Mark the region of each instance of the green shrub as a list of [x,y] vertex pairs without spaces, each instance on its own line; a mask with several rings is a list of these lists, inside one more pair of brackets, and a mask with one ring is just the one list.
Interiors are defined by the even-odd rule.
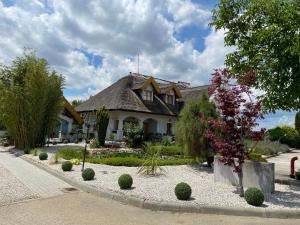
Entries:
[[297,131],[299,135],[300,133],[300,112],[297,112],[295,116],[295,128]]
[[300,180],[300,171],[296,171],[295,174],[295,178],[298,180]]
[[42,151],[42,150],[38,148],[35,148],[30,150],[30,154],[35,155],[33,156],[38,156]]
[[71,171],[73,166],[72,162],[68,161],[66,161],[62,163],[62,170],[65,171]]
[[4,142],[3,145],[4,147],[8,147],[9,145],[9,143],[8,142]]
[[118,183],[121,189],[130,189],[133,183],[133,181],[132,177],[128,174],[124,174],[120,176],[118,180]]
[[90,148],[97,148],[101,147],[98,140],[96,139],[91,139],[90,142]]
[[78,159],[71,159],[70,162],[74,165],[80,165],[80,160]]
[[164,136],[162,139],[161,144],[164,146],[170,146],[171,144],[169,137],[170,136]]
[[191,196],[192,190],[191,188],[187,183],[181,182],[182,183],[178,183],[175,188],[175,194],[177,198],[177,199],[182,200],[188,200]]
[[160,150],[160,154],[163,155],[171,156],[174,155],[183,155],[184,153],[184,151],[182,147],[178,146],[163,146],[155,145],[157,146],[152,146],[153,149],[157,151],[158,149]]
[[48,156],[49,155],[45,152],[43,152],[39,154],[39,159],[42,160],[47,160]]
[[248,147],[253,151],[256,153],[263,155],[269,156],[276,155],[280,152],[284,153],[289,152],[291,151],[289,147],[287,145],[276,142],[264,141],[255,141],[247,140],[246,142]]
[[142,145],[143,141],[143,128],[130,123],[131,124],[126,124],[126,126],[124,128],[124,135],[126,139],[126,141],[129,146],[130,147],[134,148],[139,147]]
[[56,153],[59,155],[59,156],[67,160],[76,159],[74,158],[78,159],[82,159],[83,157],[83,153],[84,149],[82,148],[63,148],[61,149]]
[[69,142],[66,138],[63,142],[64,144],[68,144]]
[[248,154],[249,160],[250,160],[258,162],[267,162],[267,160],[263,158],[262,159],[262,155],[253,151],[252,151]]
[[268,130],[268,132],[267,132],[270,136],[272,141],[278,141],[283,144],[287,144],[289,146],[293,148],[298,146],[300,141],[300,138],[298,132],[293,128],[289,126],[280,126],[282,127],[278,127]]
[[103,107],[98,110],[97,109],[96,116],[96,122],[97,136],[97,140],[100,146],[104,146],[105,144],[105,139],[108,125],[109,121],[109,112],[103,105]]
[[55,141],[52,142],[53,145],[57,145],[57,142]]
[[82,173],[82,177],[84,181],[86,181],[93,180],[95,175],[95,174],[94,170],[90,168],[87,168],[83,170]]
[[247,189],[244,194],[246,202],[251,205],[256,206],[261,206],[263,204],[264,200],[264,195],[262,191],[257,188],[252,187],[248,189]]

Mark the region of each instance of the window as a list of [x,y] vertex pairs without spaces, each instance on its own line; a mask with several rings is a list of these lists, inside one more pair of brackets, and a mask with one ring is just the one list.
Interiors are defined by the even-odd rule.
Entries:
[[166,131],[167,135],[172,135],[172,123],[167,123],[167,133]]
[[143,99],[147,101],[153,101],[153,92],[148,90],[144,90],[143,93]]
[[174,95],[168,95],[167,93],[166,98],[166,103],[169,104],[174,104]]

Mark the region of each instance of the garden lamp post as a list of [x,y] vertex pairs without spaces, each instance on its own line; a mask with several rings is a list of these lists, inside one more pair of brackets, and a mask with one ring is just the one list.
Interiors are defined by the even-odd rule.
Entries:
[[83,156],[82,172],[84,170],[85,160],[86,156],[87,146],[89,138],[89,131],[90,127],[89,120],[89,113],[86,113],[85,117],[84,118],[84,122],[87,129],[85,141],[85,146]]

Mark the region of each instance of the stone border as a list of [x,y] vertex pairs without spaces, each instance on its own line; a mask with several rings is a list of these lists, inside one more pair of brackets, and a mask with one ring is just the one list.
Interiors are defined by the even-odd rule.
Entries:
[[117,201],[134,206],[145,209],[149,209],[155,211],[165,211],[187,213],[195,213],[212,214],[225,215],[244,216],[248,216],[270,218],[300,218],[300,210],[296,209],[278,209],[256,208],[240,208],[228,207],[210,206],[188,205],[178,203],[153,201],[151,200],[129,196],[111,191],[107,190],[100,190],[88,185],[79,182],[71,179],[45,165],[23,155],[19,156],[24,160],[41,169],[60,179],[73,186],[84,191],[100,197]]

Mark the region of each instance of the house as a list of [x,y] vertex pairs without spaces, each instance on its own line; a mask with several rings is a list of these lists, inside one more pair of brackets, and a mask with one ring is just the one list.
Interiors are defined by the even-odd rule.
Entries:
[[83,128],[84,134],[88,131],[91,137],[96,136],[96,122],[95,113],[100,107],[105,106],[109,111],[110,117],[107,132],[107,137],[114,133],[117,141],[123,139],[123,130],[127,123],[132,123],[143,127],[145,140],[149,138],[154,134],[166,135],[170,136],[173,135],[173,127],[185,102],[199,98],[200,94],[207,90],[208,86],[204,86],[191,88],[189,83],[181,82],[173,82],[149,76],[133,73],[128,74],[113,84],[97,94],[91,97],[76,108],[76,112],[80,113],[85,122]]
[[60,142],[65,141],[63,140],[73,141],[78,138],[78,133],[82,132],[81,131],[81,126],[83,123],[83,121],[80,115],[76,111],[74,107],[64,98],[63,99],[63,106],[64,106],[62,111],[59,115],[57,122],[50,135],[50,138],[55,141]]

